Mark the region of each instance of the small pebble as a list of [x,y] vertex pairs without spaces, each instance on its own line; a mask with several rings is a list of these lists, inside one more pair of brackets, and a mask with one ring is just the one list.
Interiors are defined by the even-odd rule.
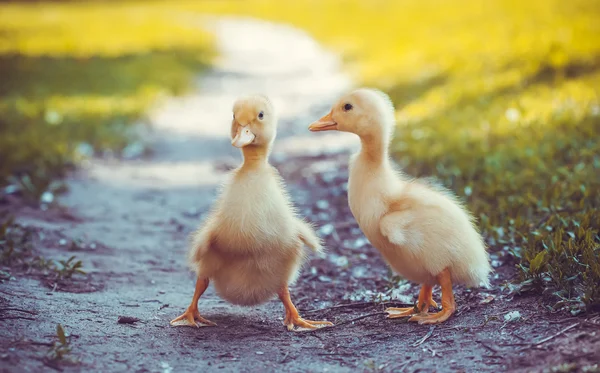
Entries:
[[506,322],[510,322],[517,321],[521,319],[521,315],[519,311],[511,311],[504,315],[504,319]]
[[324,236],[328,236],[333,233],[334,229],[334,228],[332,224],[325,224],[319,228],[319,234]]
[[41,195],[40,200],[43,203],[51,204],[54,200],[54,194],[48,191],[46,191]]
[[125,316],[119,316],[118,319],[118,323],[121,324],[133,324],[139,321],[140,321],[140,319],[135,317]]
[[320,276],[318,277],[319,281],[326,283],[328,283],[332,282],[332,279],[326,276]]
[[318,208],[322,210],[326,210],[325,209],[329,208],[329,202],[325,200],[320,200],[316,202],[317,209]]

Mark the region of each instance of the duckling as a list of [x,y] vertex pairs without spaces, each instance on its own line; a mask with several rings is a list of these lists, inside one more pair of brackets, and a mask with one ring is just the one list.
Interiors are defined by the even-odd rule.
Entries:
[[304,244],[317,253],[322,250],[321,243],[311,225],[297,216],[278,171],[268,163],[268,158],[276,133],[277,121],[273,106],[266,96],[254,95],[239,99],[234,103],[231,129],[232,145],[241,149],[243,156],[243,164],[231,172],[229,181],[224,184],[220,195],[204,225],[191,235],[191,246],[189,252],[190,265],[197,275],[195,291],[190,305],[182,315],[171,321],[171,325],[199,326],[196,321],[207,326],[216,326],[213,322],[202,317],[198,310],[198,301],[211,282],[215,285],[216,293],[232,304],[250,306],[261,304],[278,295],[285,308],[284,324],[290,330],[303,330],[334,325],[326,321],[312,321],[301,318],[291,299],[288,286],[297,279],[301,265],[305,257]]
[[[350,209],[364,234],[394,270],[407,279],[422,285],[416,306],[411,308],[386,308],[389,318],[412,316],[409,320],[421,324],[434,324],[446,321],[457,310],[452,287],[455,282],[475,287],[481,284],[489,286],[488,276],[491,271],[488,254],[483,239],[475,226],[473,217],[451,192],[422,180],[410,178],[392,165],[388,151],[395,123],[395,111],[390,98],[384,93],[375,89],[362,88],[347,94],[334,104],[330,112],[309,126],[310,131],[338,130],[353,133],[359,136],[361,143],[361,150],[350,158],[348,196]],[[442,295],[442,310],[432,314],[428,313],[430,306],[438,308],[432,297],[432,286],[440,284]]]

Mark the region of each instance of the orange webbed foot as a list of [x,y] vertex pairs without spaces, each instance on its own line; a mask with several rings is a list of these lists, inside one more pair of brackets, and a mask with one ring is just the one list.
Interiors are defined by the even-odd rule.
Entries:
[[[209,279],[205,278],[198,277],[196,282],[195,291],[190,305],[183,314],[169,322],[173,326],[193,326],[197,327],[204,326],[216,326],[215,323],[204,318],[199,313],[197,304],[199,299],[204,292],[207,288],[209,284]],[[199,325],[195,322],[197,321],[203,325]]]
[[183,314],[169,322],[173,326],[193,326],[197,327],[204,326],[216,326],[217,324],[213,322],[202,317],[197,309],[192,309],[188,308]]
[[403,308],[389,307],[384,310],[384,312],[388,313],[387,318],[398,318],[410,316],[415,314],[419,312],[418,311],[415,307]]
[[297,316],[297,317],[285,320],[284,323],[288,330],[293,331],[302,331],[311,330],[324,327],[333,326],[334,324],[330,322],[326,321],[317,321],[307,320]]
[[438,281],[441,286],[442,294],[442,310],[433,314],[429,314],[425,313],[412,316],[409,320],[409,322],[417,322],[420,324],[437,324],[446,321],[455,312],[456,308],[452,287],[450,270],[446,269],[437,276]]
[[437,313],[429,314],[420,314],[412,316],[408,321],[411,322],[417,322],[422,325],[425,324],[437,324],[446,321],[454,312],[454,310],[443,310]]
[[432,286],[428,285],[422,285],[417,303],[414,307],[405,308],[401,308],[391,307],[384,309],[388,314],[387,318],[398,318],[405,317],[417,314],[427,314],[431,306],[437,309],[438,307],[437,303],[432,299]]
[[284,286],[278,294],[285,308],[286,316],[284,320],[284,324],[289,331],[296,331],[296,332],[316,329],[335,325],[333,323],[326,321],[312,321],[301,318],[291,300],[288,287]]

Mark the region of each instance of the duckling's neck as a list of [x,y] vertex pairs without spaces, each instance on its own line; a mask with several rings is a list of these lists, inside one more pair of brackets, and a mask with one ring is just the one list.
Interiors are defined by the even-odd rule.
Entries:
[[388,149],[390,140],[386,137],[380,136],[367,135],[365,136],[361,136],[361,147],[360,156],[363,160],[363,161],[376,167],[389,164],[389,153]]
[[254,146],[250,145],[242,148],[243,157],[243,161],[242,168],[253,168],[264,165],[268,163],[268,158],[270,151],[269,147],[258,146]]

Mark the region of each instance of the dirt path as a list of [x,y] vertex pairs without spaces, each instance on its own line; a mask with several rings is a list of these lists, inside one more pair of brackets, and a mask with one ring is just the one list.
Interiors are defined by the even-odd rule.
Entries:
[[[248,20],[222,20],[214,24],[222,58],[215,69],[199,79],[200,93],[168,102],[151,115],[153,131],[148,135],[155,153],[149,158],[133,160],[93,161],[70,180],[70,191],[61,201],[81,219],[74,221],[56,218],[54,214],[21,214],[20,221],[39,230],[44,256],[58,258],[78,255],[89,275],[51,290],[41,280],[23,275],[0,285],[0,372],[45,371],[51,369],[42,361],[59,323],[71,334],[72,355],[80,359],[79,365],[58,364],[65,371],[139,372],[233,371],[319,371],[342,372],[369,371],[473,371],[536,370],[570,356],[573,361],[592,362],[600,343],[598,326],[581,318],[566,319],[546,314],[535,299],[515,299],[501,295],[499,285],[510,276],[514,264],[501,253],[493,256],[498,273],[492,291],[485,293],[457,288],[458,315],[446,324],[433,328],[386,320],[373,300],[413,303],[418,287],[393,278],[380,258],[360,233],[348,210],[345,190],[348,149],[355,143],[351,137],[338,134],[320,136],[306,132],[307,124],[324,112],[333,99],[352,84],[340,71],[336,59],[304,34],[291,28]],[[280,169],[301,212],[318,225],[329,249],[327,256],[309,261],[291,295],[306,317],[325,318],[340,325],[335,328],[302,334],[288,332],[282,327],[283,308],[277,300],[255,308],[234,307],[217,298],[211,287],[199,303],[202,314],[220,325],[215,328],[171,328],[167,322],[188,306],[195,280],[185,267],[186,238],[210,207],[225,170],[240,161],[238,151],[229,145],[228,136],[231,104],[238,95],[263,91],[271,96],[280,114],[280,126],[272,161]],[[16,308],[35,311],[34,320],[12,319],[1,309]],[[565,333],[570,341],[583,340],[587,350],[565,347],[565,336],[543,339],[577,323]],[[134,316],[141,320],[133,325],[117,324],[118,316]],[[81,238],[86,246],[68,252],[68,241]],[[518,309],[522,319],[506,323],[505,313]]]

